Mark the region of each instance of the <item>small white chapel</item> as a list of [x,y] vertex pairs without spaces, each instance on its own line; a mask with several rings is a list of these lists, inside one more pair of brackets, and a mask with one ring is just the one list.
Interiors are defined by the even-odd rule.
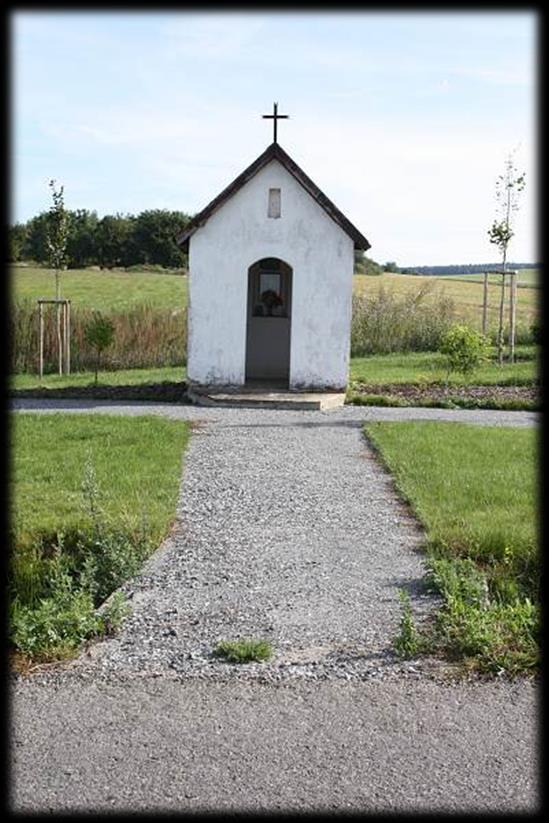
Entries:
[[262,116],[273,120],[274,140],[263,153],[197,215],[176,240],[189,255],[189,289],[187,377],[189,386],[198,389],[252,386],[275,387],[283,390],[344,392],[348,381],[354,251],[371,248],[368,241],[280,146],[277,140],[277,120],[284,119],[275,102],[273,114]]

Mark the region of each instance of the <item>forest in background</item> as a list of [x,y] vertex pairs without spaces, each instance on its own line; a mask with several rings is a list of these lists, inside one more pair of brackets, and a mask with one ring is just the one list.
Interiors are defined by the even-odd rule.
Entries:
[[[142,265],[155,265],[171,269],[186,268],[187,256],[177,244],[175,238],[188,224],[191,218],[183,212],[160,209],[146,210],[137,215],[127,214],[106,215],[100,219],[95,211],[81,209],[76,211],[66,210],[69,225],[67,247],[67,269],[79,269],[94,265],[103,268],[127,267]],[[10,227],[9,248],[10,262],[31,261],[46,265],[49,259],[47,240],[50,212],[43,212],[24,223],[19,223]]]
[[[69,226],[67,249],[67,269],[80,269],[95,265],[105,269],[139,266],[158,266],[168,269],[187,269],[187,254],[180,249],[175,238],[191,221],[191,216],[183,212],[160,209],[145,210],[137,215],[116,213],[99,218],[94,210],[67,210]],[[9,228],[9,262],[32,261],[43,266],[48,264],[47,230],[51,212],[45,211],[23,223],[17,223]],[[478,264],[455,264],[428,266],[402,267],[392,260],[381,264],[357,250],[355,256],[355,274],[377,275],[386,272],[423,275],[471,274],[500,269],[500,263]],[[539,263],[509,263],[507,268],[532,269],[541,267]]]

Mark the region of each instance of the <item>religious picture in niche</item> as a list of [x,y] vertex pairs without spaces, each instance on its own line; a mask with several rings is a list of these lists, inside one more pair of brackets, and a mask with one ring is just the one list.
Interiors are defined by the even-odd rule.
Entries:
[[255,315],[272,316],[285,316],[284,306],[281,294],[281,277],[280,273],[270,272],[259,272],[259,301],[254,312]]

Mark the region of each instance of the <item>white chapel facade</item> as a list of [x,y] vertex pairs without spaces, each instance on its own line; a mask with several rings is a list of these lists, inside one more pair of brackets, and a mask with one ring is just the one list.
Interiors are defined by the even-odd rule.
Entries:
[[275,141],[188,225],[177,240],[189,253],[189,293],[187,375],[189,386],[199,388],[268,385],[294,390],[343,391],[347,385],[349,361],[352,288],[355,249],[367,250],[371,245]]

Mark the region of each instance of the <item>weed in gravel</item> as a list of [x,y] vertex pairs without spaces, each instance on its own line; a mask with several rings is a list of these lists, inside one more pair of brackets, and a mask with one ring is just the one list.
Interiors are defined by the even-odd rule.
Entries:
[[413,617],[408,593],[403,589],[399,589],[399,597],[401,602],[402,612],[400,623],[400,632],[393,642],[394,647],[398,655],[405,659],[414,657],[419,652],[419,635]]
[[219,642],[215,648],[214,653],[218,656],[225,657],[228,661],[233,662],[242,663],[256,661],[260,662],[269,660],[273,655],[273,650],[271,645],[268,641],[256,639],[243,639],[232,641],[227,640]]

